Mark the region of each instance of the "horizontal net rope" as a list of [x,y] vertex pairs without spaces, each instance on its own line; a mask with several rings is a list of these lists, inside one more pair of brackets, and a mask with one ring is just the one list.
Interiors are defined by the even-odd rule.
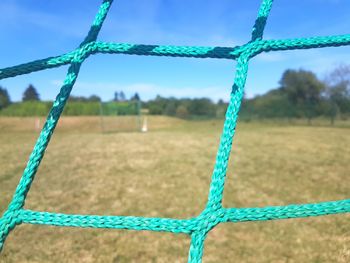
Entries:
[[[222,199],[228,162],[230,156],[232,144],[248,71],[248,63],[251,58],[263,52],[345,46],[350,44],[350,34],[343,35],[275,40],[263,40],[263,33],[272,4],[273,0],[263,0],[261,5],[252,31],[251,40],[244,45],[232,47],[173,46],[115,43],[97,41],[98,34],[107,15],[113,0],[105,0],[100,7],[87,35],[77,49],[62,55],[34,61],[16,66],[0,69],[0,79],[6,78],[70,64],[68,73],[48,115],[47,119],[31,154],[25,169],[8,208],[0,219],[0,250],[2,250],[6,237],[19,224],[32,224],[73,227],[123,229],[157,231],[186,234],[191,236],[188,262],[201,262],[202,260],[205,239],[210,230],[220,223],[233,222],[259,221],[307,217],[346,213],[350,212],[350,199],[309,204],[248,208],[222,208]],[[105,215],[76,215],[28,210],[24,208],[26,197],[55,128],[79,73],[80,67],[89,56],[96,54],[120,54],[154,56],[230,59],[237,61],[235,78],[231,93],[210,186],[207,205],[199,216],[187,219],[157,218]]]
[[229,222],[237,222],[258,221],[278,219],[300,218],[312,216],[317,216],[343,213],[349,211],[350,207],[350,200],[341,200],[343,201],[323,202],[312,204],[304,204],[281,206],[260,207],[252,208],[223,208],[219,211],[217,211],[217,215],[213,221],[206,221],[199,218],[183,219],[159,218],[154,218],[127,216],[110,216],[88,215],[75,215],[58,213],[42,212],[27,210],[24,209],[20,210],[19,218],[23,223],[52,225],[59,226],[73,226],[96,228],[104,228],[125,229],[140,230],[159,231],[164,232],[183,233],[188,234],[196,230],[200,230],[201,222],[206,222],[204,228],[210,226],[214,226],[218,223]]
[[250,57],[254,57],[262,52],[279,51],[318,48],[346,46],[350,44],[350,34],[345,35],[312,37],[304,38],[273,40],[257,40],[240,46],[232,47],[216,47],[194,46],[155,45],[102,42],[98,41],[89,43],[71,52],[58,56],[39,60],[11,67],[0,69],[0,80],[20,75],[69,64],[77,53],[84,51],[86,56],[97,54],[125,54],[134,55],[155,56],[178,57],[202,58],[230,59],[235,60],[244,52],[250,51]]

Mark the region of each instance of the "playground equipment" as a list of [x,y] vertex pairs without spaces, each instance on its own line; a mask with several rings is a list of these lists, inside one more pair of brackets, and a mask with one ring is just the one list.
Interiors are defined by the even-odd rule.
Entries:
[[[273,0],[263,0],[253,28],[251,40],[244,45],[233,47],[160,46],[156,45],[139,45],[120,43],[109,43],[97,41],[97,37],[113,0],[104,0],[86,37],[77,49],[60,56],[43,59],[0,70],[0,79],[7,78],[64,65],[70,64],[66,78],[48,116],[44,126],[35,145],[12,200],[4,214],[0,219],[0,249],[3,247],[6,237],[18,224],[35,224],[59,226],[145,230],[187,234],[191,236],[191,243],[189,251],[188,261],[193,263],[202,261],[204,242],[208,232],[220,223],[229,222],[259,221],[327,215],[350,212],[350,199],[318,203],[254,208],[226,208],[221,205],[228,162],[242,97],[250,59],[263,52],[317,48],[350,45],[350,34],[336,36],[316,37],[280,40],[263,40],[263,32]],[[97,53],[123,54],[203,58],[221,58],[237,60],[236,74],[224,123],[223,130],[213,173],[206,207],[199,216],[186,219],[152,218],[124,216],[79,215],[32,211],[24,208],[26,197],[54,130],[79,73],[80,67],[86,58]]]

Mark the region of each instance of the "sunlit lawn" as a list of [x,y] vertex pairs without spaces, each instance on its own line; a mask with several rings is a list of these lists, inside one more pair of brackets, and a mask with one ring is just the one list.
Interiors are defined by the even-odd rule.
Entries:
[[[149,133],[115,132],[101,133],[99,119],[94,117],[76,118],[66,118],[53,137],[27,199],[25,207],[34,210],[80,214],[133,215],[138,216],[184,218],[196,216],[201,212],[205,205],[221,129],[222,121],[185,121],[173,118],[157,117],[149,118]],[[316,127],[250,123],[239,123],[230,162],[223,202],[225,207],[241,207],[279,205],[345,199],[350,198],[350,128],[320,126]],[[203,262],[350,262],[350,214],[343,214],[334,216],[253,223],[226,224],[217,226],[207,237]],[[0,257],[1,262],[186,262],[190,240],[187,235],[117,230],[99,230],[20,225],[10,234]],[[32,119],[0,118],[0,213],[4,211],[10,200],[38,134]],[[114,120],[106,118],[107,124]]]

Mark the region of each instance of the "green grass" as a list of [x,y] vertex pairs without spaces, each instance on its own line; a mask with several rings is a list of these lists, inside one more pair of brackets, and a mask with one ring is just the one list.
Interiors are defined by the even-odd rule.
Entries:
[[[184,218],[198,215],[205,205],[221,129],[222,121],[186,121],[172,118],[154,116],[148,119],[150,133],[100,133],[99,117],[64,117],[50,144],[27,199],[26,208],[35,210],[67,213],[125,215]],[[239,124],[228,171],[223,203],[225,207],[238,207],[279,205],[343,199],[349,198],[350,144],[349,128],[320,126],[314,127],[252,122]],[[350,214],[323,217],[254,223],[229,223],[218,226],[209,233],[205,246],[203,262],[350,262]],[[186,262],[190,240],[188,236],[162,233],[115,230],[99,230],[20,225],[10,234],[0,257],[0,262]],[[38,134],[35,130],[34,118],[0,118],[0,212],[2,213],[9,202]]]

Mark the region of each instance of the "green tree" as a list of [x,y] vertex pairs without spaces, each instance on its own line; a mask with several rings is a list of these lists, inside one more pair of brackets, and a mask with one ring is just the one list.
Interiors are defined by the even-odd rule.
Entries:
[[149,109],[149,113],[153,115],[157,115],[166,114],[164,113],[167,103],[168,103],[168,99],[164,98],[159,95],[157,95],[155,99],[150,101],[146,103],[146,107]]
[[172,98],[168,99],[166,106],[163,113],[164,115],[175,116],[177,107],[176,103],[176,99]]
[[101,98],[99,96],[95,95],[91,95],[87,100],[87,101],[92,102],[101,102]]
[[218,103],[216,105],[216,116],[217,118],[221,118],[225,117],[225,114],[227,109],[228,103],[226,103],[221,99],[219,99]]
[[38,93],[34,86],[31,83],[25,91],[24,90],[22,101],[40,101],[40,98]]
[[130,100],[136,101],[140,101],[141,100],[139,94],[136,92],[131,98]]
[[[254,99],[246,100],[241,109],[259,118],[282,118],[287,117],[288,119],[294,115],[293,107],[290,103],[283,89],[279,88],[280,89],[273,89],[267,92],[266,94],[257,96]],[[249,120],[249,115],[248,118]]]
[[149,114],[154,115],[161,115],[163,111],[162,107],[160,107],[162,106],[156,103],[151,102],[147,104],[148,110],[149,110]]
[[0,110],[10,105],[11,101],[8,93],[6,89],[1,87],[0,85]]
[[191,101],[188,108],[189,113],[192,115],[200,116],[213,117],[216,115],[216,108],[212,101],[210,99],[206,98],[202,98],[198,99],[195,99],[191,100]]
[[176,110],[176,116],[180,118],[183,118],[184,119],[188,117],[189,113],[186,106],[184,105],[179,105]]
[[321,82],[313,72],[300,69],[298,70],[286,70],[283,74],[280,83],[284,92],[286,93],[287,97],[291,104],[296,108],[300,115],[307,118],[310,125],[311,123],[311,119],[320,114],[319,109],[319,104],[321,100],[321,95],[325,88],[324,82]]
[[350,114],[350,65],[340,64],[327,76],[325,81],[326,85],[325,96],[329,101],[330,107],[329,115],[331,119],[331,123],[334,124],[334,121],[338,114],[339,114],[345,117]]

